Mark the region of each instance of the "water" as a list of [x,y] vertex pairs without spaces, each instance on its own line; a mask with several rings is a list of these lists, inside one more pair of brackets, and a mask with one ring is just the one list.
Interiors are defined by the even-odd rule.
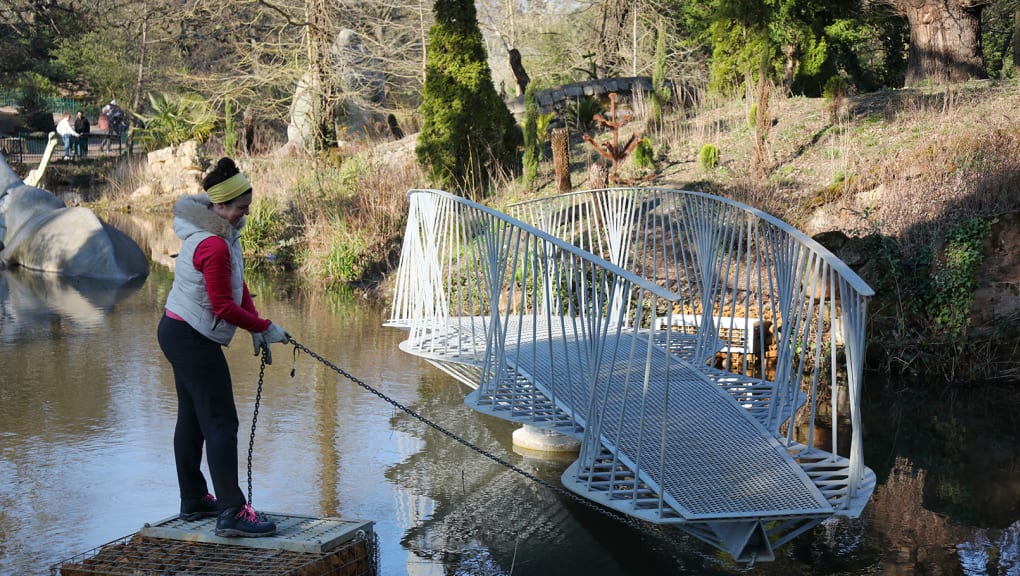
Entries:
[[[380,540],[382,575],[543,575],[731,574],[741,571],[716,552],[685,536],[667,530],[664,537],[613,521],[590,506],[536,484],[437,432],[305,355],[274,344],[274,364],[266,369],[258,416],[252,467],[254,504],[258,509],[314,516],[336,515],[373,521]],[[143,524],[173,516],[179,506],[171,446],[176,405],[171,371],[156,343],[155,332],[172,275],[165,264],[176,247],[159,219],[117,220],[152,255],[152,274],[144,283],[125,286],[73,283],[17,271],[0,272],[0,574],[48,574],[50,565],[137,531]],[[755,566],[758,574],[862,574],[867,573],[1020,574],[1020,476],[1015,438],[1017,403],[1006,395],[924,395],[871,386],[864,402],[867,462],[879,473],[880,485],[862,519],[828,522],[780,549],[776,562]],[[287,329],[297,340],[386,395],[489,452],[555,484],[567,462],[535,460],[515,453],[510,442],[514,425],[476,413],[463,404],[466,387],[397,348],[405,333],[382,326],[386,311],[359,298],[312,296],[254,276],[249,280],[261,312]],[[240,332],[228,351],[239,412],[242,489],[246,489],[247,449],[260,368],[247,335]]]

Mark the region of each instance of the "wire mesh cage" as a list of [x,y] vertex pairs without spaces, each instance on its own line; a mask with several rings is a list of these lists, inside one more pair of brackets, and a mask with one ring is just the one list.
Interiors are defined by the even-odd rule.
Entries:
[[378,537],[373,531],[362,532],[339,547],[327,552],[301,552],[276,548],[256,548],[240,545],[199,542],[144,536],[138,533],[108,543],[66,559],[50,567],[51,576],[236,576],[256,574],[267,576],[376,576],[379,570]]

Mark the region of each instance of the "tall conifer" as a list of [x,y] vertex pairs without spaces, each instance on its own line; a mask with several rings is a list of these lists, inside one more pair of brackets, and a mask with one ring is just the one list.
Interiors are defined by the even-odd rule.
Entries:
[[416,152],[419,162],[427,168],[432,179],[438,184],[464,187],[483,186],[496,171],[517,168],[522,135],[511,114],[493,86],[482,36],[478,26],[474,2],[470,0],[437,0],[434,6],[435,22],[430,30],[422,108],[423,126],[418,138]]

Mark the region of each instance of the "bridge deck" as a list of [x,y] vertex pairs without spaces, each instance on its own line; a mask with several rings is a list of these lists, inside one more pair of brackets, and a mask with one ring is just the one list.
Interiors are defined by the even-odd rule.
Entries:
[[[604,358],[615,358],[599,376],[599,404],[607,407],[601,415],[601,443],[620,463],[636,473],[640,481],[660,493],[682,522],[747,518],[825,516],[833,514],[833,508],[798,463],[744,406],[692,362],[691,346],[676,345],[684,340],[671,338],[672,355],[665,348],[663,334],[657,332],[646,369],[648,331],[635,336],[627,330],[606,337]],[[590,353],[574,345],[577,327],[558,319],[548,322],[525,318],[508,322],[503,350],[508,365],[523,378],[509,378],[502,386],[518,387],[520,396],[533,395],[536,389],[556,406],[583,426],[591,417],[587,414],[594,375],[586,373],[582,356]],[[457,329],[434,341],[433,356],[462,362],[469,359],[463,354],[475,345],[484,345],[484,324],[490,319],[462,317],[450,320]],[[647,438],[667,435],[666,450],[660,454],[658,442],[641,442],[642,429]],[[625,361],[632,353],[641,360],[633,364]],[[644,428],[632,425],[643,420]]]

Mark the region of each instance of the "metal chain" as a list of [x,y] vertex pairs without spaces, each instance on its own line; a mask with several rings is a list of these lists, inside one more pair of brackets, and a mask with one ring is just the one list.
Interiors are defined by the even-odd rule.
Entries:
[[264,347],[262,350],[257,392],[254,407],[249,443],[247,459],[247,503],[252,506],[252,465],[254,444],[256,427],[259,411],[260,403],[264,380],[265,370],[267,363],[267,356],[268,352]]
[[[554,492],[586,507],[615,521],[625,524],[638,531],[674,545],[680,542],[676,539],[668,537],[663,531],[656,531],[634,518],[597,505],[593,502],[537,476],[468,441],[382,393],[360,379],[352,375],[302,344],[291,338],[290,342],[294,347],[294,357],[300,350],[314,359],[395,407],[453,440],[522,476]],[[267,360],[267,351],[263,350],[261,361],[249,443],[247,465],[248,503],[252,504],[252,465],[255,434]],[[296,372],[292,368],[291,377]]]
[[[624,523],[641,532],[648,533],[660,538],[665,536],[652,532],[635,518],[615,512],[597,505],[593,502],[545,480],[468,441],[382,393],[363,381],[340,368],[292,338],[290,342],[294,345],[294,355],[301,351],[395,407],[457,442],[532,481],[537,483],[550,490],[583,505],[616,521]],[[260,375],[260,390],[261,388],[261,373]]]

